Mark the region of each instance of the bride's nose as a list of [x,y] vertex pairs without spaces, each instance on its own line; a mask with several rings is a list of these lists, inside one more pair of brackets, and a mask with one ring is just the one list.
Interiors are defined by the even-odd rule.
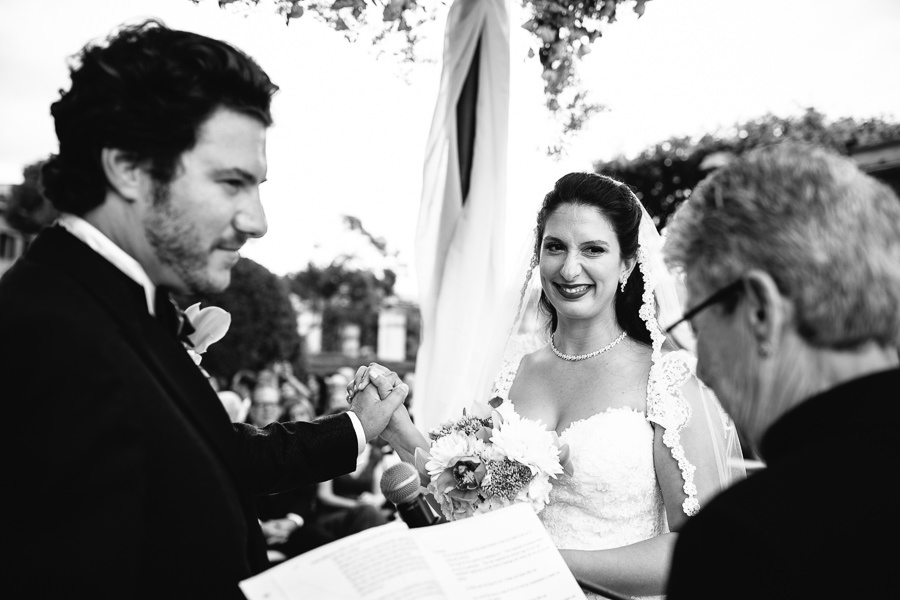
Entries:
[[560,271],[561,276],[568,281],[574,280],[582,271],[582,267],[577,253],[568,253]]

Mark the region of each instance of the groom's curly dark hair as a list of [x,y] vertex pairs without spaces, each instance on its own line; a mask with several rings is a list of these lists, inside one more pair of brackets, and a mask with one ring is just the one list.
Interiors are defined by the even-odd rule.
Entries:
[[89,43],[74,57],[70,67],[71,85],[51,107],[60,149],[42,168],[43,191],[58,210],[80,215],[103,203],[108,183],[101,163],[101,150],[108,147],[123,150],[137,164],[145,165],[156,181],[166,185],[174,177],[180,156],[195,146],[199,128],[218,108],[227,108],[257,118],[266,126],[271,125],[270,98],[279,89],[255,61],[227,43],[189,32],[168,29],[161,21],[151,19],[136,25],[123,27],[109,37],[106,44]]

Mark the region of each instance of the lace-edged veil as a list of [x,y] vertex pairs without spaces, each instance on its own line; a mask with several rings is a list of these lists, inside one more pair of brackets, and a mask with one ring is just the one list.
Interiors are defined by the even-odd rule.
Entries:
[[[662,359],[665,351],[681,349],[694,355],[695,341],[691,328],[684,322],[667,336],[662,327],[677,320],[682,316],[682,282],[665,265],[662,252],[663,240],[649,214],[640,202],[634,197],[642,212],[639,234],[638,265],[643,279],[644,289],[639,315],[650,333],[652,347],[650,377],[648,383],[648,397],[659,387],[664,384]],[[549,330],[549,318],[539,307],[541,288],[535,240],[533,235],[528,253],[523,252],[523,263],[528,263],[524,282],[519,293],[516,315],[508,336],[503,353],[501,374],[509,369],[515,369],[523,356],[548,344]],[[708,432],[713,432],[711,442],[718,472],[720,490],[745,474],[740,443],[734,426],[720,405],[712,390],[701,385],[703,393],[702,411],[695,410],[691,418],[705,418]]]

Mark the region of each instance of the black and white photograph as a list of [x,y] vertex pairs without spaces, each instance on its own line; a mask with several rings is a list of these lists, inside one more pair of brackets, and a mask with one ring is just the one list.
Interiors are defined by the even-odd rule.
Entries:
[[7,462],[1,536],[6,562],[5,597],[248,600],[626,600],[875,598],[891,596],[895,524],[891,475],[900,362],[900,1],[887,0],[2,0],[0,14],[0,397],[22,412],[0,436]]

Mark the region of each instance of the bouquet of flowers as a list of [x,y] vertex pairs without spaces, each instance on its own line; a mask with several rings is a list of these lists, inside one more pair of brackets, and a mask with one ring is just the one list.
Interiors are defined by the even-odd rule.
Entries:
[[539,421],[524,419],[514,412],[509,403],[498,404],[492,401],[493,411],[488,418],[468,416],[464,409],[462,417],[429,432],[431,442],[429,451],[418,449],[415,456],[417,468],[428,490],[439,504],[446,519],[451,522],[519,502],[530,503],[535,512],[540,512],[548,502],[553,479],[568,469],[568,447],[560,444],[556,431],[549,430]]

